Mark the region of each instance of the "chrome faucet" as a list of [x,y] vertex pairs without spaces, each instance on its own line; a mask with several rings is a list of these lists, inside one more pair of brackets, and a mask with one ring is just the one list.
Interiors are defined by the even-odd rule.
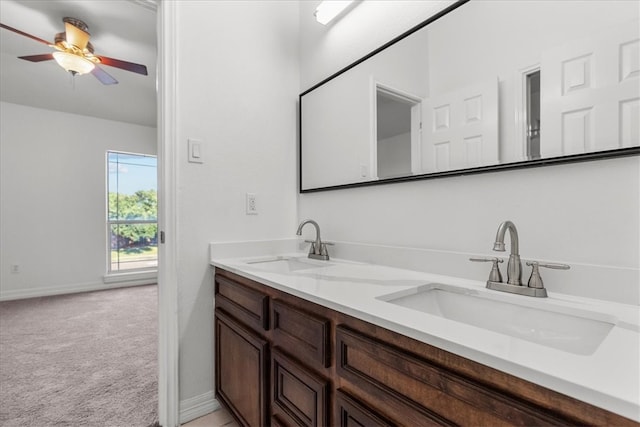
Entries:
[[507,266],[507,283],[513,285],[521,286],[522,284],[521,278],[522,274],[522,265],[519,253],[519,242],[518,233],[515,224],[510,221],[503,221],[500,225],[497,231],[496,238],[493,249],[495,251],[505,252],[505,247],[504,238],[507,230],[509,231],[510,239],[510,254]]
[[539,272],[539,267],[543,267],[555,269],[567,270],[571,267],[565,264],[549,263],[541,263],[537,261],[528,261],[526,264],[532,267],[532,272],[527,285],[523,285],[521,280],[522,270],[522,265],[519,253],[519,244],[518,233],[514,223],[510,221],[504,221],[499,225],[493,249],[495,251],[505,251],[505,245],[504,240],[507,229],[510,235],[510,253],[507,270],[507,282],[503,283],[498,264],[504,261],[502,259],[489,257],[478,257],[470,258],[471,261],[480,262],[492,262],[493,266],[489,278],[486,283],[486,287],[489,289],[529,296],[538,297],[547,297],[547,292],[545,288]]
[[302,236],[302,229],[307,223],[311,224],[315,227],[316,233],[316,237],[315,241],[305,241],[312,244],[311,245],[308,257],[310,258],[324,260],[329,260],[329,255],[327,249],[327,243],[322,242],[320,235],[320,228],[316,221],[309,219],[301,222],[299,226],[296,233],[298,236]]

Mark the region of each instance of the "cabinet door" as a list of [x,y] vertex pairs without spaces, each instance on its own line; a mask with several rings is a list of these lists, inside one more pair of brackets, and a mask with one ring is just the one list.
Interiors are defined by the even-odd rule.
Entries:
[[341,390],[337,390],[336,394],[335,413],[336,425],[342,427],[389,427],[397,425],[385,419],[373,410]]
[[328,413],[328,394],[330,385],[328,381],[310,372],[300,364],[285,355],[276,348],[273,352],[272,363],[272,414],[279,424],[294,426],[303,426],[307,427],[316,426],[329,426]]
[[215,314],[215,369],[216,397],[224,403],[244,426],[262,426],[268,424],[268,391],[267,387],[268,369],[268,342],[234,320],[222,310],[216,309]]
[[484,425],[488,426],[525,425],[565,425],[566,421],[556,418],[554,414],[520,399],[502,393],[419,358],[403,350],[339,325],[336,332],[337,364],[338,374],[355,386],[367,392],[366,400],[370,403],[388,407],[387,412],[397,414],[399,423],[410,425]]
[[328,320],[316,315],[296,308],[281,301],[274,299],[272,303],[272,325],[274,346],[279,346],[288,349],[291,354],[314,367],[330,367],[330,324]]

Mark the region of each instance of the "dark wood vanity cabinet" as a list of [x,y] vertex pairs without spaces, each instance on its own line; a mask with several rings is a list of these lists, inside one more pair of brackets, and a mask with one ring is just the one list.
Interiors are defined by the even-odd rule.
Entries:
[[283,292],[221,269],[215,269],[215,358],[216,398],[232,412],[239,423],[245,426],[339,426],[343,427],[382,426],[480,425],[490,426],[511,425],[531,426],[554,425],[640,425],[631,420],[407,337]]
[[215,354],[216,366],[215,374],[216,390],[219,399],[223,401],[243,425],[256,426],[267,425],[269,421],[269,413],[267,393],[269,354],[268,342],[258,335],[239,323],[222,311],[216,311],[215,320],[216,350]]
[[218,271],[215,280],[215,356],[216,396],[234,415],[243,426],[330,426],[330,397],[331,383],[327,374],[331,356],[330,323],[327,319],[288,303],[264,286],[224,271]]

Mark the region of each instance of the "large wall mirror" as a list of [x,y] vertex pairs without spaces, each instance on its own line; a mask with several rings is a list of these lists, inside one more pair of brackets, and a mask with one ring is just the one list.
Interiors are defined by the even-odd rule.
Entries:
[[640,1],[593,0],[578,2],[574,0],[472,0],[458,2],[437,16],[396,39],[300,95],[300,192],[306,192],[408,180],[640,154]]

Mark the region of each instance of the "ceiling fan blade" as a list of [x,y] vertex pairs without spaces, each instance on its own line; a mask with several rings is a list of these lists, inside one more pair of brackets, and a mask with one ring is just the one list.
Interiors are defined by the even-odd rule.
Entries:
[[66,39],[67,43],[75,46],[81,50],[84,50],[88,43],[90,38],[90,34],[77,27],[69,22],[65,22],[65,29]]
[[97,65],[91,72],[100,82],[106,85],[116,84],[119,82],[118,81],[105,71]]
[[40,62],[54,59],[53,55],[50,53],[46,54],[42,54],[17,57],[21,59],[33,62]]
[[49,42],[47,41],[32,35],[16,29],[7,25],[0,23],[0,27],[14,32],[18,34],[32,39],[41,43],[45,44],[49,46],[54,46]]
[[145,65],[137,64],[112,58],[101,56],[100,57],[101,64],[110,66],[122,69],[136,73],[144,75],[148,75],[147,69]]

